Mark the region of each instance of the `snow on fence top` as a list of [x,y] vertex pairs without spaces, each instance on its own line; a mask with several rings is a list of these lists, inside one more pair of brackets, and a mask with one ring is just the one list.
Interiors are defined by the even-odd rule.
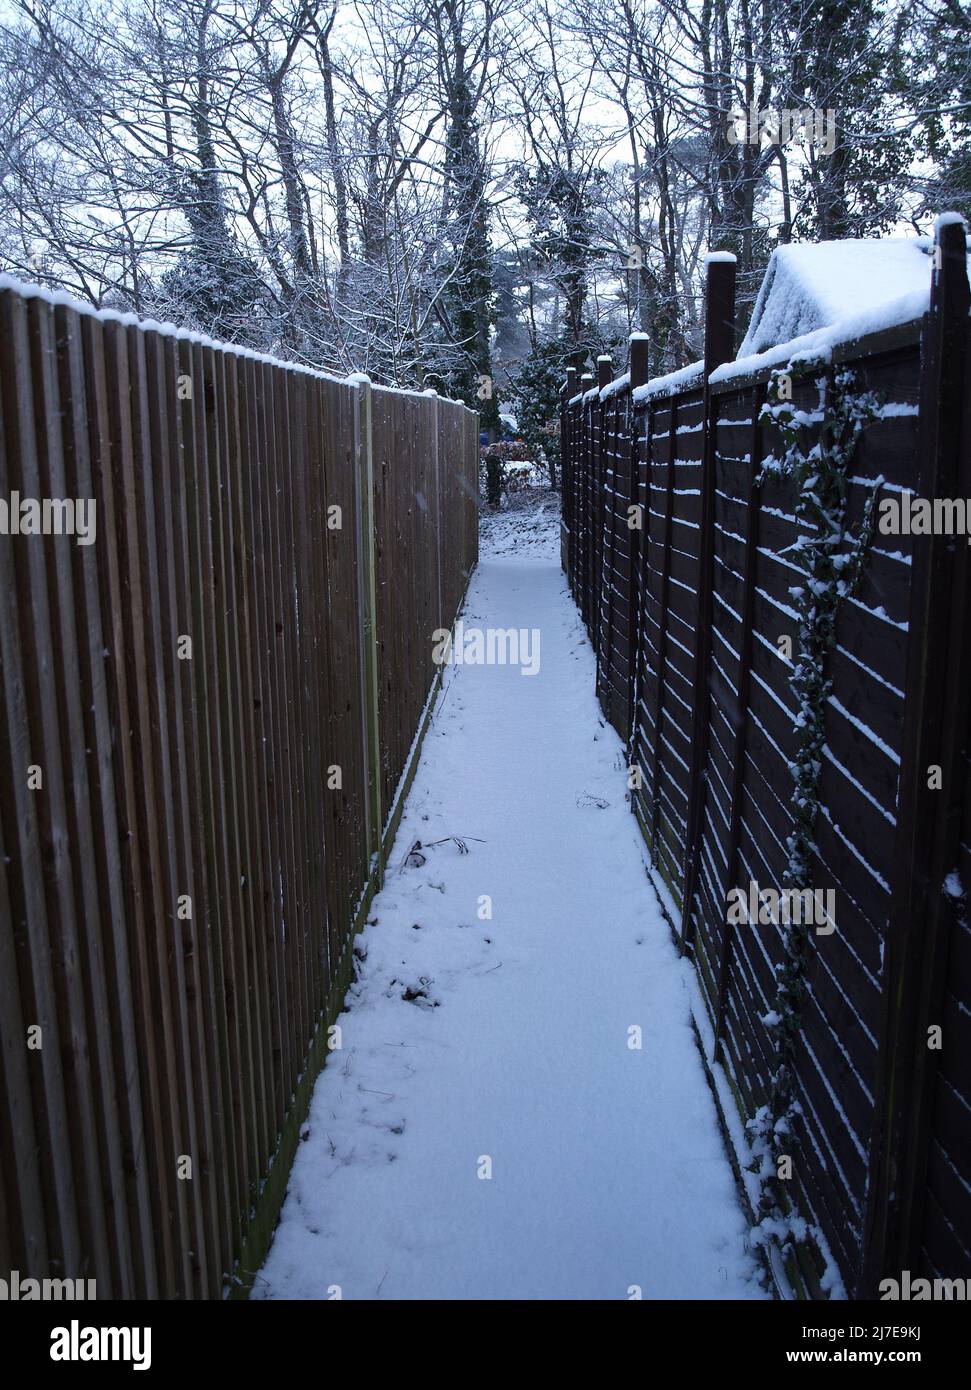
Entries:
[[867,323],[871,332],[919,317],[927,308],[931,282],[933,241],[927,237],[833,241],[780,246],[773,252],[753,310],[751,323],[737,354],[739,358],[751,356],[821,329],[834,327],[844,320]]
[[773,253],[754,307],[751,323],[734,360],[717,368],[710,377],[712,385],[786,362],[827,361],[837,345],[919,319],[929,306],[934,244],[931,237],[862,239],[781,246]]
[[[234,356],[268,364],[286,370],[345,385],[371,384],[371,378],[365,373],[356,372],[343,377],[242,346],[214,339],[204,334],[169,323],[141,317],[135,313],[106,309],[97,309],[65,292],[22,281],[5,273],[0,273],[0,291],[9,290],[24,299],[39,299],[55,307],[64,307],[102,322],[111,322],[206,347]],[[375,390],[417,398],[438,393],[372,383]],[[469,408],[464,402],[445,397],[438,397],[444,401]]]
[[[606,400],[613,395],[626,389],[630,383],[630,373],[627,372],[615,378],[603,388],[600,394],[601,400]],[[639,335],[645,337],[648,335]]]
[[758,353],[741,355],[717,368],[710,375],[709,382],[713,385],[784,364],[823,363],[831,360],[832,351],[838,345],[917,318],[927,307],[926,297],[917,304],[910,296],[904,296],[897,306],[887,306],[888,310],[894,309],[893,315],[887,319],[867,312],[841,319],[834,324],[780,343]]
[[[929,304],[934,242],[929,236],[905,238],[876,238],[783,245],[773,252],[754,306],[750,325],[734,360],[717,368],[709,378],[713,384],[787,362],[828,360],[836,345],[915,320],[925,312]],[[634,402],[642,402],[658,395],[673,395],[698,383],[704,366],[699,362],[653,379],[633,391]],[[623,375],[599,391],[601,401],[629,385],[629,374]],[[963,220],[959,214],[942,213],[935,226]],[[706,263],[735,259],[728,253],[710,253]],[[596,388],[581,395],[585,402],[597,395]]]
[[634,390],[631,396],[635,402],[642,402],[659,395],[674,395],[695,385],[700,384],[703,378],[704,365],[703,361],[697,361],[677,370],[655,378]]

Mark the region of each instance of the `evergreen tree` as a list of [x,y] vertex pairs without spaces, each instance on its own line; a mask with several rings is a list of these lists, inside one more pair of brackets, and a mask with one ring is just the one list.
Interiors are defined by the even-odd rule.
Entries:
[[499,430],[498,398],[492,384],[491,333],[495,311],[489,225],[486,164],[482,152],[476,109],[476,92],[482,89],[470,68],[468,24],[472,23],[462,0],[443,0],[434,6],[447,126],[444,163],[446,237],[450,248],[443,270],[448,288],[444,305],[452,343],[459,349],[458,361],[449,368],[444,384],[449,395],[463,400],[481,413],[483,427],[495,438]]
[[560,392],[565,377],[566,357],[562,344],[553,341],[534,345],[513,383],[519,431],[535,459],[541,450],[546,460],[551,488],[557,488],[561,460],[560,441],[558,430],[561,399]]
[[906,172],[913,158],[914,146],[896,116],[896,105],[888,78],[894,64],[893,32],[882,6],[874,0],[798,0],[779,15],[786,51],[785,105],[793,109],[811,109],[834,114],[834,146],[831,151],[811,146],[794,190],[793,234],[803,240],[830,240],[886,234],[900,217],[906,185]]
[[899,17],[895,38],[897,88],[907,105],[918,113],[916,140],[918,151],[931,163],[932,171],[921,186],[921,213],[956,210],[971,218],[971,4],[966,0],[938,0],[933,4],[908,7]]
[[606,181],[606,172],[595,168],[579,175],[562,165],[541,164],[538,168],[521,168],[517,180],[517,189],[524,207],[530,231],[531,248],[542,272],[556,288],[563,304],[558,339],[565,365],[585,370],[585,364],[603,350],[597,327],[588,320],[587,307],[590,283],[597,263],[601,258],[594,232],[595,193]]

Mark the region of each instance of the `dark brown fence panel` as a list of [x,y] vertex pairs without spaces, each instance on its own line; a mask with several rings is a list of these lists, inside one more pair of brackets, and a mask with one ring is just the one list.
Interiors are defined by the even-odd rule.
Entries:
[[473,412],[452,402],[341,381],[6,288],[0,291],[0,494],[28,499],[95,499],[97,536],[89,546],[71,536],[5,535],[0,542],[0,990],[3,1059],[0,1100],[0,1274],[96,1279],[99,1297],[214,1297],[248,1281],[270,1235],[306,1102],[349,977],[351,938],[380,879],[398,790],[413,769],[421,719],[433,688],[432,631],[451,625],[476,559],[477,423]]
[[643,486],[640,587],[637,604],[640,613],[638,698],[632,734],[632,759],[644,780],[633,801],[664,882],[680,908],[686,839],[693,707],[693,675],[696,656],[700,477],[700,431],[703,414],[702,393],[698,390],[670,397],[666,391],[635,404],[635,424],[641,444]]
[[[971,568],[965,543],[876,534],[854,592],[840,605],[830,655],[812,882],[835,895],[835,932],[813,935],[806,966],[793,1079],[796,1169],[788,1193],[830,1251],[850,1293],[874,1294],[878,1278],[908,1268],[936,1278],[971,1277],[971,1203],[967,1196],[971,1070],[967,1021],[971,1008],[971,944],[966,907],[971,871],[967,622]],[[745,1121],[766,1103],[778,1061],[777,1038],[769,1018],[776,1001],[784,935],[779,924],[728,924],[728,891],[785,884],[793,817],[796,700],[786,640],[798,651],[799,614],[790,588],[805,581],[792,547],[807,534],[792,481],[761,466],[784,447],[777,426],[761,417],[771,374],[767,367],[747,375],[716,373],[709,391],[683,373],[631,392],[623,380],[601,390],[603,479],[597,481],[586,418],[597,409],[591,398],[565,399],[562,427],[570,470],[565,566],[598,652],[598,693],[643,780],[631,796],[673,929],[694,960],[713,1044]],[[971,403],[964,233],[944,227],[933,307],[923,326],[905,325],[838,348],[832,364],[790,367],[808,448],[829,405],[834,371],[850,369],[855,393],[874,392],[876,409],[859,436],[848,479],[847,516],[857,527],[869,497],[971,496]],[[599,632],[590,623],[585,559],[594,541],[582,531],[600,526],[604,556]],[[643,507],[643,527],[627,577],[616,564],[624,496]],[[635,651],[633,723],[628,731],[611,703],[624,692],[617,655]],[[625,426],[633,434],[636,474],[624,479],[618,460]],[[818,1293],[818,1269],[801,1256],[790,1274]],[[947,791],[927,791],[928,773],[940,764]],[[946,1041],[927,1044],[937,1024]]]
[[[909,634],[897,823],[891,879],[891,918],[883,965],[889,986],[880,1042],[881,1096],[871,1151],[871,1196],[868,1206],[868,1244],[862,1286],[870,1293],[882,1268],[913,1269],[947,1278],[971,1267],[971,1212],[965,1199],[969,1125],[961,1112],[971,1092],[966,1053],[958,1050],[968,1031],[953,1023],[952,999],[961,1015],[971,1013],[971,994],[962,955],[967,929],[967,879],[963,876],[969,706],[969,572],[967,544],[940,534],[913,543],[910,573]],[[916,493],[924,499],[966,499],[971,489],[971,428],[967,253],[964,226],[953,216],[939,225],[930,310],[922,323]],[[946,1010],[952,1020],[949,1034],[941,1024]]]
[[626,742],[629,735],[633,677],[630,606],[631,600],[631,569],[634,546],[631,508],[636,505],[636,463],[630,431],[632,415],[629,389],[613,389],[602,404],[602,441],[604,530],[600,601],[601,613],[597,647],[598,657],[597,691],[604,713]]
[[[575,582],[577,603],[584,621],[589,629],[589,615],[591,564],[590,554],[593,543],[593,526],[591,508],[593,457],[590,435],[590,414],[581,397],[581,405],[577,415],[574,437],[576,467],[576,511],[578,520]],[[581,392],[589,389],[590,376],[584,375],[580,382]]]

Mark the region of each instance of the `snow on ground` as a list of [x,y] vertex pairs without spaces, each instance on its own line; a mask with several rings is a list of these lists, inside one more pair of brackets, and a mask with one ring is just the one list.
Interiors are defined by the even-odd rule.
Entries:
[[449,667],[381,892],[359,944],[360,971],[340,1021],[342,1040],[317,1083],[276,1236],[252,1296],[267,1298],[352,1298],[628,1299],[637,1285],[645,1298],[765,1298],[692,1032],[685,977],[645,873],[639,837],[626,801],[623,746],[601,716],[593,691],[594,659],[559,568],[556,497],[542,491],[483,521],[481,557],[463,616],[465,627],[537,628],[541,635],[540,671],[529,677],[511,665]]

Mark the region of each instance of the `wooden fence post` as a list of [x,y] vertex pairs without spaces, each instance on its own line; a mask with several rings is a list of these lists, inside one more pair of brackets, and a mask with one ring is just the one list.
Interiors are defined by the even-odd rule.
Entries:
[[[878,1083],[870,1148],[870,1172],[857,1297],[875,1297],[880,1278],[919,1268],[936,1055],[929,1052],[927,1027],[939,1021],[949,942],[957,914],[966,911],[966,898],[945,892],[944,881],[958,866],[966,775],[971,657],[967,639],[971,582],[968,546],[944,535],[913,540],[911,604],[890,920],[885,955]],[[930,306],[922,328],[916,494],[923,499],[971,496],[971,354],[968,350],[969,293],[965,228],[958,219],[939,222]],[[931,766],[941,768],[941,789],[928,787]]]
[[377,623],[373,437],[373,398],[371,381],[365,374],[356,374],[348,379],[358,393],[355,430],[356,486],[355,490],[358,551],[357,579],[362,651],[361,676],[361,697],[366,749],[365,815],[369,874],[376,874],[378,888],[383,880],[380,739],[378,715],[378,686],[379,672]]
[[693,733],[684,868],[681,932],[682,949],[690,948],[694,934],[692,907],[699,867],[701,816],[704,800],[704,772],[708,743],[707,691],[710,671],[711,647],[714,508],[714,481],[717,431],[715,415],[718,403],[712,395],[709,382],[711,372],[734,356],[735,320],[736,257],[730,253],[718,252],[708,255],[705,297],[704,381],[704,428],[700,510],[699,551],[698,619],[693,699]]
[[560,561],[563,572],[569,580],[569,542],[568,497],[567,432],[567,389],[565,379],[559,390],[559,407],[558,416],[560,452],[559,479],[561,513],[560,522]]
[[[589,635],[592,628],[592,611],[594,530],[593,519],[594,514],[593,489],[592,431],[588,423],[588,415],[586,402],[581,398],[579,409],[579,449],[581,469],[582,513],[581,575],[580,580],[581,614]],[[593,386],[595,377],[590,373],[582,373],[579,380],[579,389],[582,398]]]
[[566,533],[566,573],[571,594],[576,598],[575,570],[576,566],[576,474],[573,453],[573,413],[571,403],[577,388],[577,372],[575,367],[567,367],[563,394],[563,406],[561,420],[561,504]]
[[[597,443],[595,461],[594,486],[594,551],[592,632],[594,648],[599,664],[600,642],[604,597],[604,568],[607,552],[606,534],[607,516],[605,493],[606,462],[605,407],[599,395],[590,414]],[[612,381],[611,357],[605,354],[598,356],[596,384],[599,393]]]
[[[600,589],[597,619],[596,664],[596,692],[602,709],[608,721],[612,722],[612,702],[609,678],[612,654],[613,588],[611,578],[616,548],[616,519],[613,506],[607,506],[605,482],[607,469],[608,435],[607,421],[613,406],[601,399],[597,402],[599,437],[598,466],[598,494],[601,500],[598,534],[600,538],[600,555],[597,565]],[[597,384],[601,394],[612,379],[611,357],[605,354],[597,358]],[[617,497],[616,458],[613,465],[613,498]],[[612,443],[616,442],[615,431],[612,436]]]
[[[640,507],[639,524],[630,531],[630,559],[628,583],[628,616],[630,639],[629,657],[628,748],[628,763],[633,766],[636,742],[637,705],[640,674],[644,584],[642,566],[647,550],[645,531],[648,510],[640,502],[640,445],[634,392],[648,381],[649,334],[636,331],[629,336],[629,366],[628,415],[630,463],[628,495],[628,506]],[[636,797],[632,794],[630,799],[631,811],[635,811]]]
[[630,335],[629,364],[630,388],[632,392],[640,386],[645,385],[648,379],[649,334],[642,332],[635,332]]

